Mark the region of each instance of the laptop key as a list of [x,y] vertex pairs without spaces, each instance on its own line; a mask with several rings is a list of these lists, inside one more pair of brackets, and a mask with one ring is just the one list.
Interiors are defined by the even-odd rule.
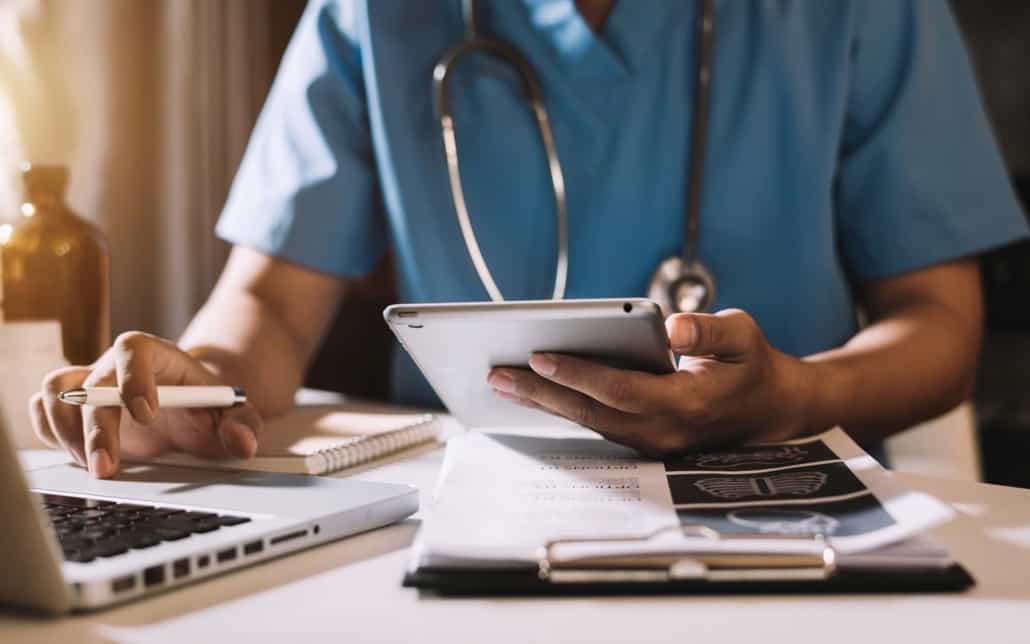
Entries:
[[198,512],[186,512],[186,513],[175,516],[176,519],[182,519],[194,521],[195,520],[207,520],[216,519],[218,515],[214,513]]
[[217,520],[196,520],[192,521],[184,520],[180,520],[179,517],[173,517],[163,520],[157,524],[167,528],[185,531],[192,533],[204,533],[216,530],[221,527]]
[[155,536],[147,534],[130,534],[125,536],[127,537],[131,549],[143,549],[155,546],[161,543],[161,539]]
[[229,515],[222,515],[218,517],[219,523],[224,526],[236,526],[251,521],[250,517],[245,517]]
[[197,521],[192,523],[191,531],[195,533],[206,533],[221,529],[221,524],[216,520],[209,520],[207,521]]
[[96,558],[96,554],[92,550],[87,548],[88,549],[70,549],[72,550],[65,549],[63,552],[65,560],[82,563],[87,563],[92,561]]
[[107,516],[109,514],[107,511],[99,509],[84,509],[71,514],[70,516],[86,520],[97,519]]
[[126,507],[122,505],[117,505],[105,509],[113,515],[124,516],[128,516],[135,515],[147,509],[146,508],[136,507]]
[[146,506],[134,504],[124,503],[115,503],[112,509],[119,511],[136,511],[148,509],[154,509],[150,506]]
[[93,544],[92,540],[81,539],[77,537],[70,537],[68,538],[62,538],[59,540],[63,550],[68,551],[77,551],[91,548]]
[[114,505],[114,502],[95,499],[49,494],[42,494],[41,499],[44,504],[48,504],[68,506],[84,508],[102,508]]
[[97,544],[93,548],[93,552],[100,557],[109,557],[119,555],[128,552],[130,545],[126,540],[108,540]]
[[41,494],[43,504],[50,504],[68,506],[87,507],[87,499],[76,497],[72,497],[47,494]]
[[61,516],[75,512],[78,510],[77,506],[73,506],[53,504],[45,504],[44,507],[47,512],[50,516]]
[[171,527],[152,527],[148,526],[143,529],[147,532],[151,533],[155,536],[163,541],[174,541],[189,537],[191,533],[188,529],[184,529]]
[[186,514],[185,510],[169,508],[156,508],[153,516],[161,518]]
[[130,525],[144,521],[148,518],[138,515],[132,515],[116,514],[109,517],[111,525]]
[[163,514],[159,508],[144,508],[136,511],[137,516],[148,518],[151,518],[160,516]]
[[112,531],[98,528],[89,528],[76,534],[79,538],[96,541],[104,539],[112,535]]
[[126,521],[120,521],[109,524],[109,529],[121,533],[135,532],[135,528],[136,522]]

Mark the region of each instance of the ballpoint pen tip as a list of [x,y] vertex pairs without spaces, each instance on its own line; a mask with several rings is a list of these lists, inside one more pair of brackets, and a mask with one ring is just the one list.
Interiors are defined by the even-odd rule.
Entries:
[[85,392],[81,389],[73,389],[60,392],[57,397],[59,401],[70,404],[79,405],[84,404],[86,400]]

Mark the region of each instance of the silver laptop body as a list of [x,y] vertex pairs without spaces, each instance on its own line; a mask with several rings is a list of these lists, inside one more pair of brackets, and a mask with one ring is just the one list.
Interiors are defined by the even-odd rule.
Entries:
[[418,490],[411,486],[287,474],[224,471],[127,464],[114,480],[95,480],[82,468],[63,464],[23,473],[0,413],[0,555],[0,604],[20,606],[52,614],[97,608],[175,588],[194,581],[401,520],[418,510]]

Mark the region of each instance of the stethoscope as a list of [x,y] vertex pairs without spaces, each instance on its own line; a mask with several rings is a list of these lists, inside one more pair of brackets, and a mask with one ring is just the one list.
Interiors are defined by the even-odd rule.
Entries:
[[[440,125],[451,194],[463,240],[476,272],[492,301],[503,302],[504,298],[485,261],[469,217],[461,180],[454,121],[448,91],[450,72],[461,57],[470,53],[486,53],[511,65],[519,75],[524,93],[534,116],[547,159],[555,205],[558,248],[552,299],[564,299],[568,270],[568,240],[565,183],[549,120],[535,72],[525,57],[513,46],[500,40],[483,37],[478,30],[475,0],[462,0],[462,15],[465,27],[465,39],[445,53],[433,70],[434,97]],[[661,262],[650,281],[648,297],[659,305],[665,314],[707,311],[715,300],[714,277],[697,256],[705,147],[711,78],[712,46],[714,23],[712,0],[699,0],[699,10],[694,109],[691,128],[688,186],[682,255],[671,257]]]

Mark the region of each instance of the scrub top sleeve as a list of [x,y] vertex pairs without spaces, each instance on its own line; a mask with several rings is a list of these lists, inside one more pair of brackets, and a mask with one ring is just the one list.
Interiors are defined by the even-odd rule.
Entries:
[[836,186],[839,241],[849,272],[859,281],[891,276],[977,253],[1027,236],[1027,223],[1014,194],[979,97],[971,66],[947,3],[936,0],[869,0],[855,3],[855,24],[847,107]]
[[313,1],[306,9],[291,40],[247,148],[216,229],[220,238],[329,274],[358,277],[370,271],[385,249],[386,230],[374,167],[359,49],[355,33],[357,18],[356,2]]

